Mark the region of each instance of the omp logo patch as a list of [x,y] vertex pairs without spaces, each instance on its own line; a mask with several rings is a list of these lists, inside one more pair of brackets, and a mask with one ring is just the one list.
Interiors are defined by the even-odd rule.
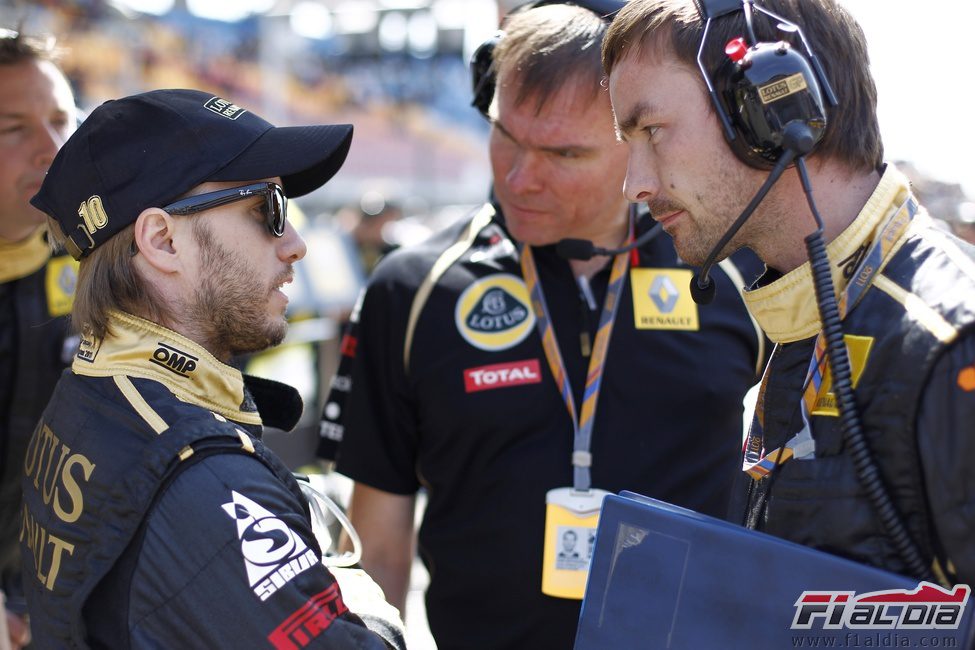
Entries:
[[762,86],[758,87],[759,95],[760,99],[763,104],[768,104],[798,92],[807,88],[807,84],[804,77],[801,73],[796,73],[781,80]]
[[153,363],[183,377],[188,377],[196,368],[198,364],[199,358],[191,355],[176,348],[158,341],[157,347],[152,354],[149,360]]
[[233,490],[232,501],[221,506],[236,523],[238,537],[241,543],[241,550],[250,586],[255,594],[263,601],[318,561],[314,550],[307,547],[304,541],[283,521],[260,505]]
[[287,618],[276,628],[267,637],[277,650],[295,650],[306,647],[311,641],[327,629],[336,618],[349,611],[343,600],[337,582],[325,590],[311,597],[306,603]]
[[78,262],[67,256],[62,256],[51,259],[48,263],[46,271],[45,284],[47,296],[48,312],[50,316],[55,317],[70,313],[73,303],[77,281]]
[[488,365],[464,370],[465,391],[469,393],[474,392],[520,385],[540,383],[541,379],[540,363],[537,359],[519,361]]
[[[851,368],[851,374],[852,388],[856,387],[863,372],[874,340],[873,337],[850,335],[844,335],[844,340],[846,344]],[[838,410],[835,395],[832,391],[832,381],[831,372],[827,362],[822,380],[811,415],[817,415],[838,417]]]
[[697,306],[691,297],[689,287],[693,272],[687,269],[658,269],[638,268],[632,270],[630,275],[634,315],[634,325],[636,329],[698,331],[699,327]]
[[530,305],[530,298],[523,279],[510,274],[496,274],[480,279],[467,288],[458,299],[455,310],[455,322],[459,332],[468,343],[482,350],[493,351],[511,348],[525,339],[535,325],[535,317]]
[[227,100],[217,97],[213,97],[204,104],[205,108],[217,114],[232,120],[236,120],[241,115],[247,111]]

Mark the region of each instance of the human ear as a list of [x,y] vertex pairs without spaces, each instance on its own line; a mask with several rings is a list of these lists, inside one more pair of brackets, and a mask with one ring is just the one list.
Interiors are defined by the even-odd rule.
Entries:
[[176,222],[174,218],[166,212],[158,208],[148,208],[139,215],[134,226],[134,245],[138,252],[148,264],[163,272],[175,272],[178,268],[178,259],[177,250],[174,244]]

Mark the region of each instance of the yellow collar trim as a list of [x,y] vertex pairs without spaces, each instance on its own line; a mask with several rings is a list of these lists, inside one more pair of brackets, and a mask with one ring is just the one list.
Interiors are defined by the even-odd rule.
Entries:
[[40,226],[27,238],[18,242],[8,242],[0,238],[0,283],[5,283],[28,276],[43,267],[45,263],[51,256],[51,251],[46,239],[47,226]]
[[219,361],[203,347],[179,334],[159,325],[125,313],[112,312],[110,322],[111,334],[100,340],[84,336],[71,369],[75,374],[100,377],[121,376],[146,378],[161,383],[182,401],[200,406],[238,423],[261,425],[262,421],[256,410],[242,410],[246,402],[253,402],[245,397],[243,376],[239,371]]
[[[806,339],[818,333],[821,327],[809,261],[768,285],[743,293],[744,299],[750,312],[773,342],[785,343]],[[854,222],[827,245],[833,282],[837,297],[847,284],[840,262],[848,259],[866,242],[871,240],[876,229],[892,211],[898,210],[910,194],[909,180],[889,164],[878,185]],[[898,250],[905,240],[905,236],[891,248],[891,255]]]

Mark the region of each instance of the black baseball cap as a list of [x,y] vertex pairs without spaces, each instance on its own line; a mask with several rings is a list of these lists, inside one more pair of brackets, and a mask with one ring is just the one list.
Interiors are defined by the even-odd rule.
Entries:
[[223,98],[199,90],[171,89],[152,91],[106,102],[93,111],[58,152],[38,193],[30,200],[33,205],[58,221],[68,239],[66,249],[78,260],[134,221],[145,208],[167,205],[201,183],[212,181],[250,181],[280,176],[287,197],[303,196],[323,185],[342,167],[350,147],[353,129],[352,125],[324,125],[276,127],[255,114]]

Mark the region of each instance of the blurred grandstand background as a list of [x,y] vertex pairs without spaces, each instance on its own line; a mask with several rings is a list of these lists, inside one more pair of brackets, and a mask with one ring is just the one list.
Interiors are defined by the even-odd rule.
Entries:
[[[53,35],[65,49],[64,66],[74,85],[81,109],[90,109],[107,99],[159,87],[195,87],[223,95],[279,124],[350,121],[357,129],[348,162],[336,181],[300,202],[311,219],[357,203],[366,192],[378,192],[401,205],[404,217],[434,218],[444,206],[478,204],[486,194],[489,175],[486,146],[487,125],[469,105],[469,87],[468,55],[497,27],[499,16],[518,3],[514,0],[0,0],[0,26]],[[934,213],[953,221],[964,198],[961,188],[949,183],[935,189],[948,194],[924,197]],[[854,13],[870,14],[853,2]]]
[[193,87],[225,96],[278,124],[353,122],[357,131],[349,159],[337,181],[301,202],[310,215],[356,201],[365,191],[379,191],[415,210],[434,211],[442,205],[481,202],[487,190],[486,124],[469,105],[468,53],[497,26],[497,3],[491,0],[51,0],[26,2],[2,0],[3,26],[54,35],[65,49],[64,67],[75,88],[81,109],[90,109],[110,98],[162,87]]
[[[0,0],[0,25],[55,36],[65,50],[64,67],[74,85],[80,107],[86,111],[110,98],[161,87],[195,87],[228,97],[279,124],[354,122],[356,134],[347,164],[335,181],[299,202],[313,224],[376,193],[399,206],[402,216],[435,228],[463,213],[463,207],[481,202],[488,190],[487,125],[470,105],[468,61],[471,52],[497,27],[498,20],[517,0]],[[951,222],[962,218],[959,206],[967,201],[961,186],[915,175],[916,182],[931,212]],[[423,232],[401,228],[399,234],[410,240]]]

